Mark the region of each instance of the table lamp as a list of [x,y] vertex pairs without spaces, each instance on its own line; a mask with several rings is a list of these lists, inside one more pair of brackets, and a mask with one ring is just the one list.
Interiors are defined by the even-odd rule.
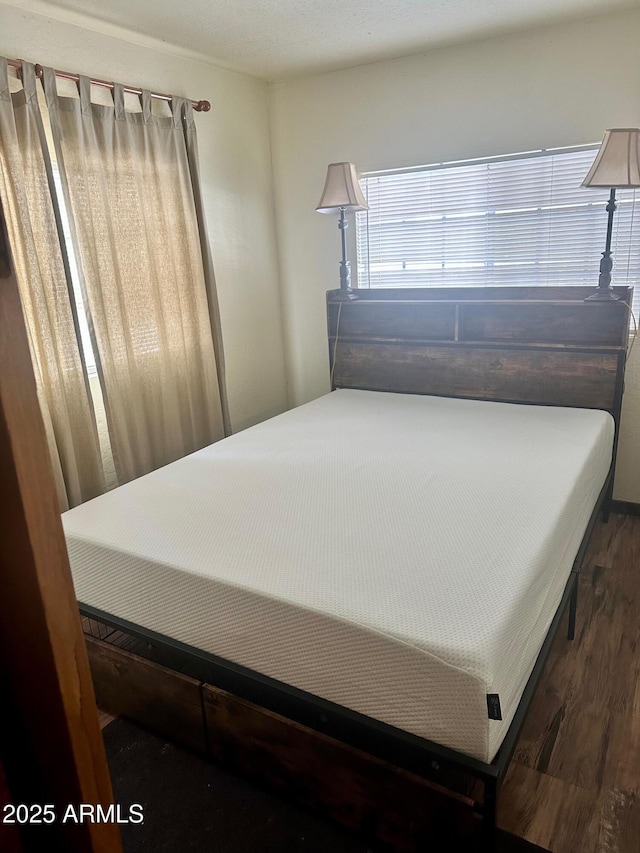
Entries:
[[611,286],[611,272],[614,264],[611,255],[611,246],[613,215],[616,208],[614,191],[618,188],[640,188],[640,128],[617,128],[606,130],[601,146],[592,166],[581,185],[587,187],[606,187],[611,190],[607,206],[608,220],[605,250],[602,254],[598,290],[592,295],[587,297],[587,301],[609,301],[618,299]]
[[340,265],[340,292],[337,298],[345,300],[350,300],[356,297],[350,285],[351,276],[350,271],[350,265],[347,259],[345,230],[348,226],[345,216],[346,212],[367,210],[368,206],[363,196],[358,180],[354,164],[347,162],[329,164],[324,189],[319,203],[316,210],[321,213],[340,213],[340,219],[338,225],[341,233],[342,253],[342,259]]

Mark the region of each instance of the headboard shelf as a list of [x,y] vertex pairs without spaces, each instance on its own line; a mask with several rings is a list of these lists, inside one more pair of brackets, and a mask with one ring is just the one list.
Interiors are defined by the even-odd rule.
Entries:
[[[396,302],[431,302],[438,301],[461,302],[507,302],[511,301],[519,303],[551,302],[556,303],[564,301],[574,304],[581,303],[595,291],[595,284],[591,286],[580,286],[570,285],[522,287],[514,286],[470,287],[380,288],[359,288],[354,291],[358,302],[362,303],[391,301]],[[612,288],[621,301],[629,301],[633,288],[617,285]],[[328,291],[328,297],[340,294],[339,290]],[[594,302],[586,303],[593,308]]]
[[[372,305],[389,304],[392,300],[395,305],[415,305],[428,303],[435,304],[473,305],[482,304],[521,305],[525,302],[529,305],[539,304],[568,305],[575,306],[579,304],[587,310],[592,310],[600,304],[596,301],[586,302],[582,300],[560,299],[556,300],[546,299],[478,299],[447,298],[431,299],[427,298],[417,299],[400,299],[396,300],[369,298],[364,298],[361,294],[369,291],[354,289],[355,296],[350,304],[357,301],[362,305]],[[340,294],[340,290],[328,291],[328,295]],[[625,304],[626,300],[622,299],[617,301]],[[593,289],[589,289],[587,293],[594,293]]]
[[357,291],[357,298],[349,302],[338,299],[339,291],[327,292],[329,347],[334,388],[353,388],[528,403],[605,409],[618,420],[621,400],[632,288],[614,287],[620,301],[585,302],[593,287],[532,287],[379,289]]
[[[561,350],[584,351],[617,352],[619,348],[615,346],[604,344],[559,343],[555,342],[534,342],[500,341],[500,347],[507,349]],[[442,346],[476,348],[494,348],[496,341],[479,340],[415,339],[411,338],[411,343],[416,345]],[[408,339],[404,338],[346,335],[339,333],[339,343],[383,343],[405,345]],[[335,336],[329,335],[330,344],[335,341]]]

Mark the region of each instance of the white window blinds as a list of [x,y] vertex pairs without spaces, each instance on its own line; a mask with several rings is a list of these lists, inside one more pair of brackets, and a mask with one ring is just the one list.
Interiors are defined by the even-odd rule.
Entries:
[[[359,287],[546,285],[598,285],[599,261],[606,241],[608,189],[586,189],[580,185],[596,155],[597,145],[483,160],[364,175],[360,182],[370,210],[356,214],[357,272]],[[614,263],[613,283],[635,286],[634,304],[640,308],[640,191],[618,189],[612,246]]]

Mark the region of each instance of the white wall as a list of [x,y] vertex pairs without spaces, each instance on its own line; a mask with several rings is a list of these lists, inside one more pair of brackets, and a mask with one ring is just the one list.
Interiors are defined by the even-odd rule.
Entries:
[[287,397],[273,208],[269,126],[268,84],[185,56],[160,44],[139,45],[106,33],[41,16],[0,3],[0,55],[27,60],[68,70],[212,102],[212,112],[196,114],[205,206],[216,275],[221,312],[232,423],[236,430],[278,413],[287,407]]
[[615,484],[614,497],[620,500],[629,501],[640,503],[640,340],[637,340],[627,364],[623,402],[618,460]]
[[[271,89],[272,139],[281,279],[291,402],[296,405],[326,392],[329,387],[324,291],[338,286],[339,241],[335,218],[314,213],[329,162],[351,160],[362,171],[598,141],[608,126],[640,126],[640,9],[435,51],[425,54],[274,84]],[[616,498],[640,502],[640,352],[635,352],[627,380],[616,487]]]

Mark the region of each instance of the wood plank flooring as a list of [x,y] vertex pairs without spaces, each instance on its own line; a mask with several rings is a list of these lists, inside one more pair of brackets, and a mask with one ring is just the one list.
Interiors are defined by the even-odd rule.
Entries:
[[113,721],[116,717],[98,708],[98,714],[99,722],[101,730],[105,728],[109,723]]
[[576,639],[569,643],[563,631],[558,633],[500,795],[498,823],[502,828],[556,853],[640,853],[640,580],[640,518],[613,514],[608,524],[600,524],[595,530],[580,577]]

